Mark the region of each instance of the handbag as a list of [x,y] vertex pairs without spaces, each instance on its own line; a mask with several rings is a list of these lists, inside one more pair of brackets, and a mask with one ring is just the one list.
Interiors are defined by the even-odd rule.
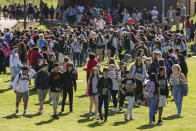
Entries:
[[182,92],[183,96],[187,96],[188,94],[188,84],[181,84]]

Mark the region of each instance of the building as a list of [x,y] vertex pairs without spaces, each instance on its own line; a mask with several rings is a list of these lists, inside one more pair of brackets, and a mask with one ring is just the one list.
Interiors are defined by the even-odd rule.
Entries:
[[[79,4],[94,7],[92,6],[109,7],[117,7],[118,4],[120,4],[124,7],[130,7],[145,8],[152,9],[155,5],[160,13],[161,11],[162,13],[162,2],[163,0],[64,0],[58,0],[60,6],[65,4],[70,5]],[[165,15],[170,6],[176,7],[176,3],[184,4],[186,6],[187,10],[187,14],[194,15],[196,12],[196,0],[165,0],[163,1],[165,1]]]

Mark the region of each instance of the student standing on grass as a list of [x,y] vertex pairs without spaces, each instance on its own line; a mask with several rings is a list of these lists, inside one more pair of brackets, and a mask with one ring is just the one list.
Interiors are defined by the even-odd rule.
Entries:
[[159,84],[157,80],[157,75],[154,73],[153,72],[150,76],[150,80],[149,83],[148,81],[144,90],[144,95],[146,99],[147,97],[147,102],[149,106],[149,125],[155,126],[153,125],[155,125],[154,121],[155,123],[155,114],[157,106],[157,102],[160,97],[160,88]]
[[59,117],[57,115],[58,103],[60,95],[60,94],[62,87],[62,75],[59,71],[59,64],[55,63],[53,66],[53,70],[55,71],[51,72],[51,73],[49,77],[49,84],[51,95],[53,102],[53,117],[54,119],[58,119]]
[[167,80],[166,77],[166,71],[165,67],[160,67],[159,70],[158,80],[160,87],[160,95],[158,103],[159,113],[159,117],[158,122],[160,123],[162,122],[161,117],[162,119],[163,107],[167,106],[166,105],[166,101],[168,97],[169,93]]
[[20,49],[16,46],[12,47],[13,50],[11,54],[9,59],[10,67],[11,76],[13,76],[11,78],[10,85],[11,89],[13,86],[13,82],[16,76],[19,72],[18,66],[19,58],[19,54],[18,56],[19,50]]
[[73,86],[74,88],[75,93],[77,89],[76,78],[75,74],[76,75],[74,72],[74,68],[72,63],[69,63],[67,66],[67,71],[63,73],[62,80],[63,84],[62,82],[63,86],[63,94],[62,107],[61,112],[64,112],[64,107],[67,96],[68,93],[69,97],[69,102],[70,108],[70,112],[73,112]]
[[125,89],[119,88],[122,93],[122,94],[126,94],[126,98],[128,102],[128,107],[126,112],[125,113],[125,121],[126,121],[128,120],[127,118],[129,114],[129,121],[130,120],[134,120],[132,114],[133,105],[134,99],[134,90],[136,87],[136,83],[134,79],[132,77],[131,79],[130,71],[125,71],[125,74],[126,78],[122,81],[122,85],[126,87],[124,88]]
[[35,88],[37,89],[39,101],[40,103],[40,105],[39,111],[42,115],[43,111],[43,107],[44,101],[47,95],[49,88],[48,84],[49,82],[48,80],[49,76],[47,70],[48,72],[48,64],[44,64],[43,63],[42,68],[39,72],[38,71],[35,77]]
[[109,69],[108,68],[104,68],[103,71],[104,76],[99,79],[97,85],[98,90],[99,94],[98,101],[99,99],[99,104],[98,108],[100,116],[100,119],[103,120],[102,111],[103,101],[104,103],[105,113],[105,117],[104,122],[108,121],[107,120],[108,114],[108,101],[109,93],[111,90],[113,86],[113,84],[112,79],[108,77],[108,73]]
[[91,117],[92,115],[92,113],[93,103],[95,107],[95,116],[96,120],[98,117],[97,112],[98,114],[98,95],[99,97],[97,85],[99,78],[99,69],[96,67],[95,66],[92,70],[92,72],[90,78],[89,77],[86,93],[86,95],[89,96],[90,102],[89,109],[90,107],[89,114]]
[[16,113],[20,112],[19,111],[18,109],[19,107],[19,103],[20,103],[22,98],[23,98],[24,106],[24,110],[23,115],[26,115],[27,103],[28,103],[29,95],[28,81],[32,78],[33,78],[36,73],[33,69],[26,67],[28,66],[23,66],[25,67],[22,67],[22,72],[18,74],[17,75],[14,81],[13,88],[16,95]]
[[173,65],[172,70],[173,72],[170,77],[170,83],[172,87],[172,93],[177,109],[177,116],[181,117],[179,116],[181,116],[182,103],[183,97],[181,84],[186,83],[187,81],[187,80],[184,74],[182,72],[181,74],[181,69],[179,65],[178,64],[174,64],[176,65]]

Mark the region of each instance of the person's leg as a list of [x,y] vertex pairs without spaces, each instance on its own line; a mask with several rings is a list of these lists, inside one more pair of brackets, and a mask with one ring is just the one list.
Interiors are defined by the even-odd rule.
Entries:
[[23,115],[27,114],[26,113],[28,102],[29,97],[29,93],[27,92],[26,92],[21,95],[23,95],[22,98],[23,96],[24,107],[24,111]]
[[179,87],[178,89],[176,102],[177,104],[177,108],[179,116],[181,114],[182,104],[183,97],[182,93],[182,89]]
[[56,92],[51,92],[51,95],[53,103],[53,115],[54,117],[57,113],[57,104],[59,103],[56,103],[57,99],[56,101],[57,96],[56,98]]
[[98,96],[94,96],[94,100],[95,110],[95,115],[97,115],[98,111]]
[[160,121],[162,117],[163,107],[159,107],[159,119]]
[[61,112],[64,112],[64,108],[67,95],[67,93],[66,89],[63,89],[63,94],[62,105]]
[[177,105],[178,101],[177,103],[177,97],[178,93],[177,95],[178,90],[178,86],[172,86],[172,93],[176,106],[178,112],[178,103]]
[[77,53],[77,67],[80,67],[80,54],[82,53]]
[[43,99],[43,90],[38,89],[37,92],[38,92],[38,96],[40,104],[40,106],[39,111],[43,110],[43,102],[44,104]]
[[117,91],[116,90],[112,90],[111,94],[112,93],[113,104],[114,108],[117,108],[117,97],[116,99]]
[[60,94],[60,92],[57,92],[56,95],[56,113],[58,109],[58,105]]
[[68,91],[69,95],[69,100],[70,108],[70,112],[73,112],[73,88],[69,89],[69,93]]
[[127,119],[128,114],[131,115],[129,114],[131,109],[130,110],[131,106],[131,97],[130,96],[126,96],[127,102],[128,100],[128,104],[127,111],[125,113],[125,119]]
[[122,109],[123,107],[124,102],[125,98],[125,94],[124,96],[120,91],[120,96],[119,105],[119,109]]
[[21,102],[21,98],[22,98],[20,93],[16,93],[16,113],[18,113],[19,103]]
[[99,95],[101,96],[98,96],[99,103],[98,104],[98,108],[100,116],[100,119],[103,120],[102,111],[103,100],[103,96]]
[[93,101],[93,96],[89,96],[90,103],[89,108],[89,113],[93,112],[92,111],[93,105],[94,99]]
[[108,96],[105,96],[104,99],[104,103],[105,113],[105,117],[104,121],[106,122],[107,121],[108,113]]
[[73,59],[74,67],[76,67],[76,65],[77,53],[73,53]]

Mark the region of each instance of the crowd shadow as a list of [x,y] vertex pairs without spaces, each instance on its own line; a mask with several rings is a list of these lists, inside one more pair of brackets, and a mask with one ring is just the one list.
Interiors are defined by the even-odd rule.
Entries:
[[128,121],[117,121],[119,122],[114,122],[113,126],[116,126],[123,125],[128,123]]
[[1,88],[0,93],[4,93],[11,90],[13,88],[8,88],[6,89],[2,89]]
[[86,126],[93,128],[98,126],[102,126],[104,124],[103,120],[102,122],[98,121],[95,122],[91,124],[89,124]]
[[147,129],[151,129],[158,126],[162,126],[161,125],[160,123],[155,123],[157,124],[153,126],[153,125],[146,124],[141,126],[135,129],[143,130]]
[[161,119],[166,120],[170,120],[183,118],[184,117],[180,117],[176,115],[172,115],[170,116],[164,117]]
[[78,119],[78,123],[83,123],[88,122],[94,120],[94,118],[91,118],[89,115],[89,113],[85,113],[85,114],[79,116],[83,118],[79,120]]
[[34,124],[38,126],[48,124],[54,121],[54,119],[52,118],[50,119],[45,121],[41,121],[37,123]]
[[9,119],[17,119],[21,117],[19,115],[15,115],[17,114],[15,113],[12,114],[4,117],[2,118]]
[[26,118],[32,118],[38,116],[40,116],[42,114],[38,112],[34,114],[29,114],[23,116]]
[[74,96],[80,98],[85,98],[86,96],[87,95],[82,95],[80,96]]

